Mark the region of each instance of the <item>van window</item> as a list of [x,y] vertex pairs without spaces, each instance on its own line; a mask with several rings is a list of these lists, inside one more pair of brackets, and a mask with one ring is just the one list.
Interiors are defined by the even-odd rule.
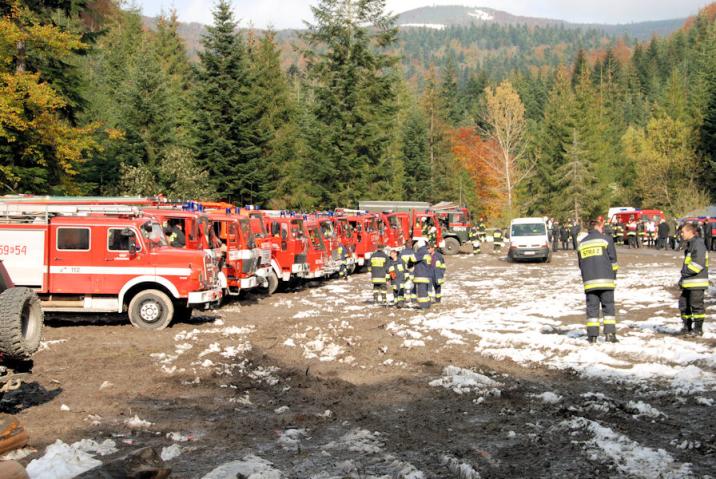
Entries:
[[512,225],[512,229],[511,236],[514,237],[544,236],[546,235],[546,229],[544,223],[534,223],[530,224],[516,224]]
[[89,251],[90,247],[90,228],[57,228],[57,250],[74,251]]
[[133,230],[126,228],[110,228],[108,231],[108,251],[121,251],[125,252],[129,250],[130,243],[133,241],[139,251],[140,246],[135,233]]

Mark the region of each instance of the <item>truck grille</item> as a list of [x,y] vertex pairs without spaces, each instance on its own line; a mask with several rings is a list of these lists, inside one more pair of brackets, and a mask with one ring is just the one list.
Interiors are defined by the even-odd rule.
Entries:
[[307,262],[307,255],[305,254],[299,254],[295,255],[295,262],[296,264],[305,263]]
[[271,249],[267,248],[264,248],[260,250],[260,264],[265,265],[269,265],[271,262]]

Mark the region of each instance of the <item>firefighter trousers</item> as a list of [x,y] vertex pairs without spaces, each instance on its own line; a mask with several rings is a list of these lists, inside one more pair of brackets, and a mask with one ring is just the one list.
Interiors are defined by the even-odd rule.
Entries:
[[697,330],[701,330],[706,316],[705,311],[704,295],[705,291],[701,289],[682,289],[682,293],[679,302],[679,306],[681,317],[685,327],[690,332],[695,324]]
[[437,303],[441,303],[442,297],[442,284],[436,283],[433,284],[434,292],[434,301]]
[[403,285],[395,285],[393,288],[394,298],[395,304],[398,308],[402,308],[405,304],[405,290]]
[[586,299],[587,321],[587,333],[589,337],[595,337],[599,336],[600,320],[600,309],[603,314],[604,335],[616,333],[616,318],[614,294],[614,290],[597,290],[586,292]]
[[373,283],[373,295],[375,303],[386,303],[387,299],[387,287],[386,283]]
[[426,282],[424,283],[420,282],[416,283],[417,301],[419,308],[426,309],[430,308],[431,300],[429,294],[430,283]]

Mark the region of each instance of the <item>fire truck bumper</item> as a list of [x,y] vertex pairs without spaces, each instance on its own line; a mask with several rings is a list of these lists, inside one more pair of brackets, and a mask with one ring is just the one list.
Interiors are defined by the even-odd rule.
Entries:
[[253,277],[246,278],[242,278],[240,281],[240,285],[241,289],[249,289],[254,288],[258,286],[258,280],[256,276],[251,276]]
[[312,272],[310,271],[306,273],[304,277],[308,279],[312,279],[321,278],[326,274],[324,270],[322,269],[318,269]]
[[220,301],[222,297],[222,292],[221,288],[215,288],[208,290],[202,291],[190,292],[188,296],[188,304],[191,306],[198,305],[202,305],[216,303]]

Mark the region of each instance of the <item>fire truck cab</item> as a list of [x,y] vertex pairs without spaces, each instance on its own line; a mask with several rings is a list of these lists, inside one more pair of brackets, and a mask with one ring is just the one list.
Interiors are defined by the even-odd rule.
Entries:
[[355,252],[357,259],[357,265],[362,267],[369,261],[372,255],[377,249],[381,240],[376,217],[374,215],[363,214],[353,215],[346,217],[355,237]]
[[309,268],[307,257],[308,247],[302,218],[269,214],[265,212],[254,212],[250,215],[262,218],[272,245],[272,271],[279,281],[287,282],[295,278],[302,278],[308,276]]
[[132,324],[141,329],[159,330],[169,325],[174,318],[183,319],[189,317],[193,308],[206,308],[219,303],[222,294],[212,257],[204,251],[178,249],[169,246],[160,223],[136,210],[132,212],[107,214],[92,212],[79,212],[77,207],[44,205],[34,209],[30,205],[0,205],[0,256],[17,285],[30,287],[36,290],[47,312],[127,313]]
[[440,225],[440,229],[445,243],[444,250],[447,255],[454,255],[458,253],[462,245],[469,242],[469,231],[471,226],[469,211],[465,208],[441,209],[435,208],[435,213],[438,219]]

